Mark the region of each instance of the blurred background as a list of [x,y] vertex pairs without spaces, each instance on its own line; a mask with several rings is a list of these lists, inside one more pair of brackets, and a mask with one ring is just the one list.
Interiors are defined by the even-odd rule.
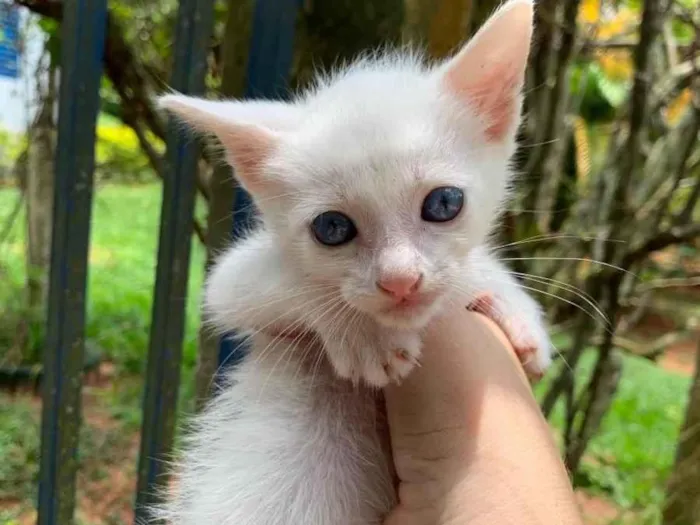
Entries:
[[[538,0],[537,31],[527,80],[525,121],[517,160],[517,195],[504,216],[500,233],[501,254],[523,285],[545,304],[560,359],[536,392],[569,468],[587,524],[700,524],[700,186],[700,2],[696,0]],[[165,90],[171,77],[178,0],[117,0],[110,2],[97,131],[95,185],[89,256],[83,422],[80,439],[76,522],[83,524],[131,524],[161,206],[165,125],[153,107],[153,95]],[[0,523],[34,524],[39,464],[41,404],[38,388],[44,355],[52,350],[45,342],[47,284],[49,275],[61,40],[61,0],[0,0]],[[316,66],[326,68],[381,44],[411,42],[425,47],[432,58],[445,57],[501,3],[497,0],[305,0],[297,14],[289,88],[304,87]],[[218,343],[200,328],[199,294],[209,256],[230,238],[231,173],[217,166],[214,149],[205,149],[199,162],[178,421],[182,424],[206,396],[217,361]],[[206,90],[213,96],[244,96],[254,2],[250,0],[217,1],[207,57]]]

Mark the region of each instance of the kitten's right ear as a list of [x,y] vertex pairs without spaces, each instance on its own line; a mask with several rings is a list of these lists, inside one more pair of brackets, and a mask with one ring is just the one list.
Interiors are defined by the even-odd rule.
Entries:
[[298,109],[289,104],[273,101],[215,101],[175,94],[159,97],[158,103],[160,107],[170,112],[200,132],[215,134],[226,150],[228,160],[236,169],[236,176],[249,192],[254,194],[267,191],[274,182],[266,179],[260,168],[276,147],[280,132],[295,130],[299,120]]
[[501,142],[515,138],[522,100],[521,91],[523,86],[533,30],[533,18],[534,0],[507,0],[489,19],[470,41],[453,57],[437,70],[445,90],[472,109],[485,125],[485,137],[490,142]]

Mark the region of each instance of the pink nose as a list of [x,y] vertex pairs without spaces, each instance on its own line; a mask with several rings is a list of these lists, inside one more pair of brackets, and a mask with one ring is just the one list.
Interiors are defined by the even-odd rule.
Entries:
[[411,273],[382,278],[377,283],[377,287],[386,293],[397,299],[403,299],[415,293],[419,288],[423,279],[423,275],[419,273]]

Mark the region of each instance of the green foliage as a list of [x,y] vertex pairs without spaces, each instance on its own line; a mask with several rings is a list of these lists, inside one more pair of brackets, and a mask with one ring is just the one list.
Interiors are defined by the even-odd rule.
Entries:
[[590,74],[600,93],[613,108],[619,108],[627,98],[631,86],[630,82],[614,80],[605,74],[601,68],[597,63],[591,63],[589,67]]
[[142,63],[150,65],[155,72],[165,74],[170,57],[174,39],[174,27],[177,10],[177,0],[165,0],[154,3],[137,0],[127,0],[125,1],[117,2],[110,6],[112,15],[124,32],[124,38],[132,47]]
[[581,62],[572,67],[570,85],[572,91],[577,97],[581,97],[580,115],[590,124],[610,121],[615,117],[616,111],[626,101],[630,87],[629,82],[622,82],[614,80],[608,77],[597,62]]
[[[663,370],[646,360],[626,355],[624,359],[623,374],[616,397],[597,434],[592,440],[582,465],[581,474],[576,482],[591,490],[609,495],[619,505],[624,508],[657,512],[664,499],[665,484],[672,468],[676,443],[687,400],[689,379]],[[580,373],[582,379],[591,373],[596,354],[590,350],[584,357]],[[563,429],[563,407],[558,405],[551,422],[558,429]],[[546,391],[547,382],[537,387],[538,394]]]
[[17,398],[13,399],[4,394],[0,394],[0,457],[4,459],[0,463],[0,500],[21,499],[27,494],[33,494],[38,473],[39,451],[39,420],[37,412],[28,400],[23,398]]
[[[141,0],[121,0],[123,1],[110,3],[110,11],[116,22],[122,29],[125,40],[130,45],[141,64],[145,64],[148,72],[156,82],[156,89],[163,89],[167,85],[171,63],[174,38],[174,32],[178,6],[178,0],[161,0],[157,2],[148,2]],[[225,3],[218,2],[215,9],[215,35],[221,34],[226,14]]]
[[61,50],[60,27],[60,23],[56,20],[46,17],[42,17],[38,19],[37,25],[44,33],[46,37],[45,48],[48,52],[51,60],[51,64],[57,66],[60,62]]
[[[84,400],[83,412],[92,416],[99,413],[100,417],[86,417],[81,428],[78,452],[79,470],[78,492],[90,490],[85,482],[104,480],[115,467],[122,471],[135,467],[129,453],[134,437],[140,426],[140,408],[141,394],[140,383],[131,378],[121,378],[111,390],[99,391],[94,396],[90,394]],[[23,395],[13,396],[0,391],[0,456],[3,460],[0,464],[0,502],[18,502],[16,506],[0,511],[0,523],[12,523],[35,504],[40,460],[40,404],[38,399]]]
[[[135,132],[116,118],[107,114],[101,114],[98,122],[96,152],[96,178],[100,181],[141,182],[153,178],[153,172],[148,159],[141,148]],[[158,150],[162,150],[162,144],[153,137],[148,136],[156,146]]]
[[20,134],[14,133],[6,129],[0,128],[0,183],[4,182],[6,178],[8,183],[11,180],[12,170],[17,159],[26,146],[26,138]]
[[[92,345],[104,352],[107,358],[113,360],[120,372],[142,373],[145,368],[156,266],[158,227],[160,216],[160,186],[155,184],[131,187],[106,185],[99,188],[95,195],[90,256],[90,268],[88,288],[86,337]],[[24,231],[22,221],[18,221],[9,240],[0,251],[0,303],[5,309],[14,304],[6,300],[12,296],[23,297],[24,247]],[[199,297],[203,276],[204,252],[200,242],[193,239],[190,285],[187,304],[186,337],[184,352],[184,367],[191,367],[195,365],[199,316]],[[17,195],[16,189],[1,189],[0,194],[0,223]],[[15,334],[17,316],[0,315],[0,333]]]
[[99,118],[103,119],[108,116],[115,117],[120,120],[122,119],[122,103],[119,95],[114,88],[113,85],[107,76],[103,76],[101,79],[100,92],[100,106],[102,113]]
[[[43,342],[43,329],[44,317],[42,311],[30,309],[27,304],[27,297],[24,291],[26,275],[23,240],[25,219],[24,210],[21,210],[3,244],[0,244],[0,363],[7,365],[33,364],[37,362]],[[16,201],[19,197],[19,192],[15,188],[0,190],[0,225],[4,225],[15,207]]]

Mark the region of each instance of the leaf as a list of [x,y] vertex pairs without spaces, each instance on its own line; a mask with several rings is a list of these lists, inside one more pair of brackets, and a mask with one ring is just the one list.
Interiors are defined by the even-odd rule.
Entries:
[[594,62],[583,62],[573,66],[571,70],[570,87],[576,97],[580,97],[581,103],[579,111],[580,116],[589,124],[597,123],[609,120],[614,117],[615,109],[601,92],[599,78],[601,74],[598,65]]
[[695,36],[695,32],[692,26],[688,24],[681,20],[675,18],[671,21],[672,33],[678,44],[683,45],[688,45],[692,43]]
[[610,80],[618,82],[628,82],[632,77],[634,69],[631,54],[624,50],[617,50],[613,51],[609,51],[596,53],[596,58],[603,72]]
[[59,31],[59,22],[51,18],[43,17],[38,20],[37,24],[42,31],[48,35],[57,35]]
[[639,14],[630,8],[622,7],[611,17],[607,19],[603,19],[597,28],[597,38],[604,40],[608,40],[626,33],[635,27],[639,22]]
[[601,0],[582,0],[579,9],[578,17],[579,19],[579,23],[592,24],[599,22],[601,15]]
[[667,105],[664,111],[664,116],[667,122],[671,126],[675,126],[680,120],[691,103],[693,94],[690,88],[685,88],[682,92]]
[[620,107],[626,99],[631,86],[630,81],[621,81],[608,76],[599,64],[593,63],[591,69],[592,73],[598,88],[600,92],[610,105],[616,108]]

